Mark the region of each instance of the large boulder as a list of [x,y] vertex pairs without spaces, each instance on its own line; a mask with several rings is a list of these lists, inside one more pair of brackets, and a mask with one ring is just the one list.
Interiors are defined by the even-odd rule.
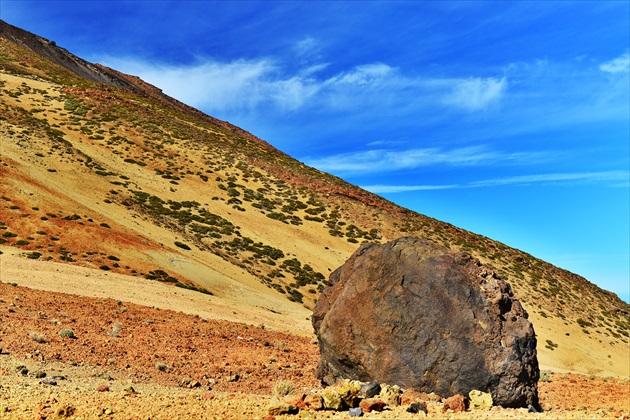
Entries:
[[421,239],[406,237],[381,245],[363,244],[344,265],[331,274],[330,283],[321,294],[313,313],[313,325],[319,341],[321,358],[316,374],[323,384],[329,385],[343,378],[393,384],[447,397],[459,394],[468,395],[472,389],[490,393],[495,404],[505,407],[539,407],[537,385],[539,374],[534,330],[526,312],[514,297],[509,284],[499,278],[493,270],[464,253],[456,253]]

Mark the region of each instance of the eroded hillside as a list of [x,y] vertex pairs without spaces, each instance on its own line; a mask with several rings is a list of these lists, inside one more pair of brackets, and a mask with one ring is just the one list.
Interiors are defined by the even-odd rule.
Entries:
[[[94,268],[164,282],[227,299],[245,301],[277,311],[290,301],[311,308],[332,270],[342,264],[362,241],[387,241],[403,235],[421,236],[450,249],[467,252],[494,267],[510,284],[530,314],[539,335],[541,361],[553,367],[558,354],[565,352],[590,360],[588,372],[628,375],[629,306],[615,296],[582,278],[501,243],[412,212],[332,176],[306,166],[242,130],[187,107],[140,80],[108,69],[107,74],[125,82],[116,86],[89,81],[20,44],[0,37],[0,210],[1,248],[21,251],[24,257]],[[599,363],[601,370],[591,368]]]

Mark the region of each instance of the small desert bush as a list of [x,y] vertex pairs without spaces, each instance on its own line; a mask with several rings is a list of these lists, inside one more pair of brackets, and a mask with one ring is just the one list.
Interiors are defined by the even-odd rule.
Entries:
[[159,371],[166,372],[168,370],[168,366],[166,364],[157,362],[155,366]]
[[120,322],[116,322],[112,324],[111,329],[107,332],[109,336],[114,337],[119,337],[120,333],[120,332],[122,329],[122,323]]
[[176,245],[176,246],[185,250],[189,250],[191,249],[187,244],[177,241],[176,240],[174,244]]
[[291,394],[294,390],[294,388],[293,384],[289,381],[279,380],[275,385],[273,389],[273,395],[278,398],[281,398]]
[[73,331],[69,329],[65,328],[59,331],[59,335],[64,338],[76,338],[76,337]]
[[29,335],[30,338],[34,341],[38,343],[46,343],[47,341],[47,339],[44,334],[43,334],[36,332],[31,332]]

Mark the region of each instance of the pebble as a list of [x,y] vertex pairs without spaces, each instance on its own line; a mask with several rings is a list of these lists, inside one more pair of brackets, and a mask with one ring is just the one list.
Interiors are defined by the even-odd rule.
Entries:
[[349,416],[352,417],[359,417],[363,416],[363,411],[361,407],[355,407],[349,409]]

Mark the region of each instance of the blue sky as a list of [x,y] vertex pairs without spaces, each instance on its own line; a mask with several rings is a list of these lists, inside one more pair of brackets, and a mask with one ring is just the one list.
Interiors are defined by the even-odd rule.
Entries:
[[413,210],[503,242],[576,273],[630,301],[630,81],[630,1],[435,2],[353,2],[67,1],[0,1],[0,19],[53,40],[78,55],[139,76],[163,89],[166,93],[219,118],[240,126],[308,164],[332,173]]

